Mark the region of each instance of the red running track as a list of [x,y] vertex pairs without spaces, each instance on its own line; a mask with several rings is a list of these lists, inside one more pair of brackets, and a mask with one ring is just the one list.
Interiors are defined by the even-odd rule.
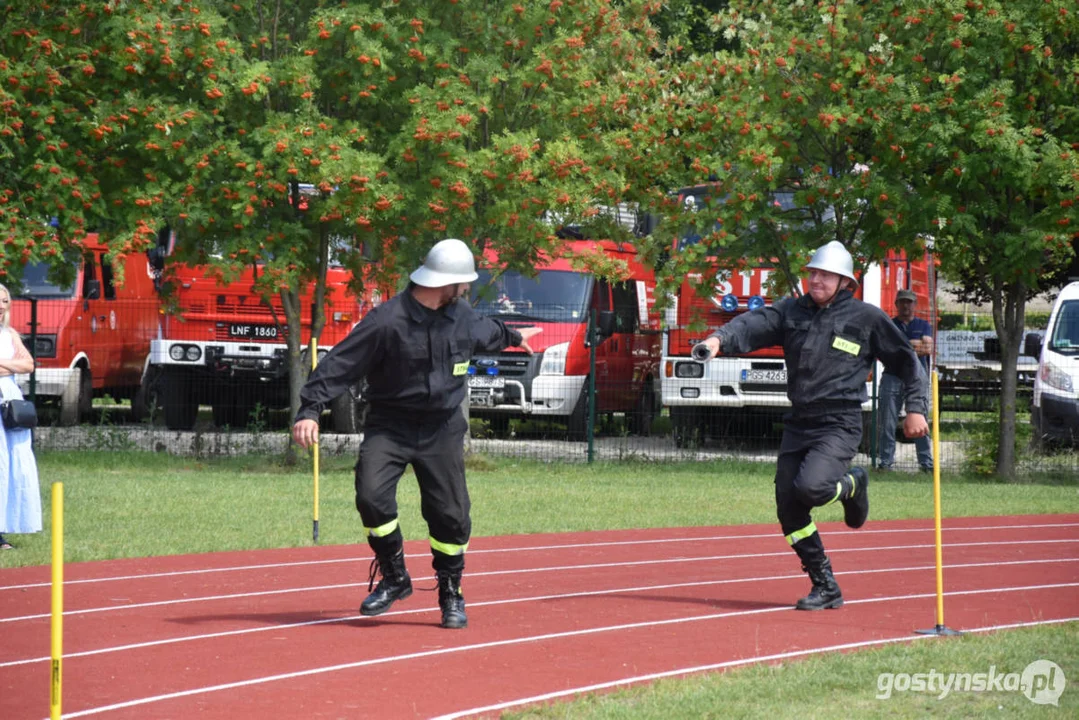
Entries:
[[[440,629],[436,595],[425,543],[406,544],[416,594],[379,618],[363,618],[356,610],[367,589],[368,549],[364,546],[321,547],[71,564],[65,568],[63,717],[145,718],[410,718],[494,716],[501,709],[656,679],[836,650],[918,639],[911,631],[935,625],[934,535],[931,520],[874,523],[856,532],[834,523],[820,526],[847,602],[841,610],[806,613],[790,607],[809,587],[795,557],[773,525],[666,529],[474,538],[464,581],[471,627],[460,632]],[[968,630],[1079,620],[1079,515],[949,519],[944,524],[945,621],[949,627]],[[0,581],[0,718],[41,720],[49,715],[50,590],[48,566],[3,571]]]

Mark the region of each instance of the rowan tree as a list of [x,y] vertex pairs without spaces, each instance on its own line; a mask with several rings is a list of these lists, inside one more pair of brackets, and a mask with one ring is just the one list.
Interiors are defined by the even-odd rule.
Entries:
[[1025,301],[1047,288],[1046,281],[1072,261],[1072,244],[1079,236],[1079,31],[1076,3],[1062,0],[955,1],[941,2],[900,2],[879,34],[891,55],[904,98],[894,132],[893,159],[905,161],[914,191],[932,200],[931,227],[943,272],[960,283],[967,299],[990,303],[1001,350],[1002,384],[997,474],[1009,478],[1015,474],[1017,360],[1024,337]]
[[[693,141],[692,182],[712,185],[712,201],[706,211],[677,215],[670,227],[695,233],[703,239],[674,253],[663,273],[662,283],[671,290],[688,274],[706,272],[713,261],[733,269],[746,262],[775,261],[778,272],[772,275],[775,292],[796,291],[801,268],[816,247],[836,239],[850,250],[859,268],[880,259],[892,248],[921,252],[921,204],[902,168],[885,160],[889,132],[897,119],[891,58],[876,39],[875,3],[779,3],[764,1],[732,1],[726,10],[712,18],[713,30],[724,35],[732,48],[693,62],[713,79],[712,95],[697,102],[711,114],[707,123],[698,125]],[[659,241],[670,246],[670,230]],[[710,283],[703,283],[701,292],[711,293]]]
[[198,63],[218,61],[226,49],[210,40],[210,25],[193,4],[108,2],[99,4],[59,0],[47,3],[7,3],[0,12],[0,223],[4,236],[0,280],[17,283],[27,262],[50,261],[61,276],[71,279],[80,244],[87,232],[100,232],[115,254],[139,251],[152,244],[166,199],[172,195],[172,169],[157,162],[164,149],[183,147],[206,131],[214,119],[197,111],[199,102],[214,84]]
[[416,264],[434,239],[458,235],[480,249],[491,246],[510,265],[528,269],[555,240],[552,225],[543,219],[546,212],[571,222],[595,212],[596,203],[617,204],[664,167],[647,161],[664,134],[646,111],[660,83],[649,61],[656,43],[648,3],[575,0],[516,4],[465,0],[454,3],[400,2],[384,9],[363,4],[325,10],[317,19],[319,71],[326,104],[356,119],[369,131],[368,142],[383,151],[386,170],[399,188],[396,222],[380,226],[382,232],[403,238],[402,263]]

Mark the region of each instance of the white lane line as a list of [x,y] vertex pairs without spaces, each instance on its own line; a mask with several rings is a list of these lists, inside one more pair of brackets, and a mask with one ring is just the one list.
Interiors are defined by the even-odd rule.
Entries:
[[[588,597],[734,584],[799,579],[805,579],[804,572],[791,574],[714,580],[602,589],[568,593],[508,598],[493,600],[469,602],[469,608],[509,605],[534,602],[544,602]],[[284,630],[318,625],[358,621],[372,621],[369,617],[360,614],[299,622],[278,624],[163,639],[64,654],[62,658],[67,659],[140,649],[185,642]],[[1071,558],[956,564],[943,566],[945,570],[1075,562],[1079,562],[1079,558]],[[914,566],[837,572],[837,576],[845,578],[850,576],[898,572],[918,572],[935,570],[935,565]],[[437,608],[429,607],[388,612],[378,617],[383,618],[434,612]],[[0,662],[0,668],[49,661],[50,655],[36,658]]]
[[[527,636],[454,647],[447,647],[326,666],[179,691],[102,706],[64,715],[70,719],[180,698],[194,696],[353,669],[409,660],[456,654],[476,650],[481,650],[614,632],[754,615],[775,612],[796,612],[793,607],[782,607],[720,613],[597,627]],[[1079,586],[1078,582],[1017,587],[1004,587],[948,592],[946,596],[1034,591]],[[936,592],[846,601],[850,605],[909,600],[936,597]]]
[[[673,563],[692,563],[724,560],[757,559],[769,557],[790,557],[792,553],[788,550],[775,552],[687,557],[662,558],[619,562],[509,569],[468,573],[469,578],[549,572],[562,572]],[[64,611],[63,616],[70,616],[204,602],[333,589],[352,588],[362,586],[363,582],[329,585],[299,587],[229,594],[181,598],[139,603],[132,603]],[[1079,538],[1074,539],[1006,541],[963,543],[945,543],[943,548],[976,547],[991,546],[995,548],[1017,545],[1041,545],[1071,543],[1079,543]],[[935,548],[935,545],[905,545],[899,546],[844,548],[829,549],[829,555],[856,552],[885,552],[899,550],[921,550]],[[0,618],[0,624],[33,620],[51,617],[49,613]],[[421,577],[419,581],[428,580]]]
[[[469,549],[468,556],[505,553],[542,552],[571,549],[683,543],[762,539],[774,539],[780,536],[777,531],[768,533],[745,535],[731,535],[661,538],[646,540],[608,541],[513,547],[509,548]],[[359,557],[245,565],[177,571],[145,573],[107,577],[64,580],[65,586],[74,585],[144,579],[153,579],[213,573],[264,570],[345,563],[370,562],[370,555]],[[987,531],[1079,527],[1079,523],[1052,523],[1041,524],[957,527],[943,527],[942,532]],[[923,528],[844,530],[829,531],[827,536],[866,535],[933,532],[934,527]],[[0,586],[0,590],[21,590],[51,586],[50,582]],[[429,558],[429,553],[409,553],[406,558]],[[272,549],[246,551],[252,553],[286,550]],[[367,552],[366,546],[357,546],[357,552]],[[475,542],[482,542],[485,538],[476,538]]]
[[[907,635],[902,637],[888,638],[760,656],[623,678],[616,680],[526,697],[438,716],[431,720],[453,720],[567,697],[667,678],[685,676],[746,665],[789,659],[823,653],[875,646],[911,640],[920,640],[932,637],[927,635]],[[986,632],[1078,621],[1079,617],[1074,617],[968,629],[963,632]]]

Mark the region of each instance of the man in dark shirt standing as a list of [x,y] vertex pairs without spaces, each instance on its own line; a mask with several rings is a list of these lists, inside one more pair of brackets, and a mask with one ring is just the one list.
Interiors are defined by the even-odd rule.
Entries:
[[[896,427],[905,389],[901,379],[886,370],[881,376],[880,389],[880,470],[889,471],[893,469],[896,441]],[[910,342],[927,377],[929,373],[929,359],[933,352],[933,331],[931,325],[924,319],[915,316],[916,294],[907,288],[897,292],[895,300],[897,314],[892,321]],[[933,456],[929,434],[914,439],[919,468],[924,472],[933,472]]]
[[813,508],[841,501],[847,526],[861,528],[868,516],[868,474],[860,467],[849,467],[861,441],[861,404],[867,400],[866,379],[877,357],[906,384],[908,413],[903,427],[909,437],[926,434],[924,378],[919,372],[917,359],[908,342],[884,312],[855,298],[848,288],[857,283],[850,254],[840,242],[834,240],[818,249],[805,267],[809,270],[807,295],[782,300],[733,319],[704,341],[706,360],[722,351],[736,355],[775,345],[783,345],[791,412],[786,416],[775,479],[777,514],[784,536],[799,557],[812,583],[812,591],[796,603],[797,609],[812,610],[840,607],[844,601],[811,514]]
[[515,345],[531,354],[527,340],[541,330],[536,328],[511,329],[502,322],[476,314],[463,297],[477,276],[472,250],[461,240],[449,239],[437,243],[428,253],[423,265],[411,274],[408,290],[370,311],[343,341],[336,345],[310,377],[301,391],[301,404],[292,430],[295,442],[305,449],[318,440],[318,418],[324,406],[366,376],[369,407],[355,474],[356,503],[369,544],[376,555],[371,568],[369,591],[379,571],[383,578],[360,606],[361,615],[380,615],[413,591],[405,564],[396,497],[397,485],[408,463],[414,468],[420,489],[422,514],[428,525],[433,564],[438,580],[442,628],[462,628],[468,626],[460,580],[471,530],[470,503],[464,471],[463,440],[468,424],[461,410],[470,358],[477,351],[496,352]]

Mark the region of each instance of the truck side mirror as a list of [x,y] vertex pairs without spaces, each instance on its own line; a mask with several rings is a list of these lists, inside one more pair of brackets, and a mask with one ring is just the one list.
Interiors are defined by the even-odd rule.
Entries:
[[614,311],[607,310],[598,312],[598,337],[600,342],[614,334],[616,327],[616,321]]
[[92,300],[98,300],[101,296],[101,285],[100,280],[94,279],[86,280],[85,293],[85,299]]
[[154,270],[160,272],[164,270],[165,262],[165,250],[159,246],[154,246],[146,251],[148,262]]
[[1041,354],[1043,339],[1041,335],[1037,333],[1028,333],[1025,337],[1023,354],[1030,357],[1039,358]]

